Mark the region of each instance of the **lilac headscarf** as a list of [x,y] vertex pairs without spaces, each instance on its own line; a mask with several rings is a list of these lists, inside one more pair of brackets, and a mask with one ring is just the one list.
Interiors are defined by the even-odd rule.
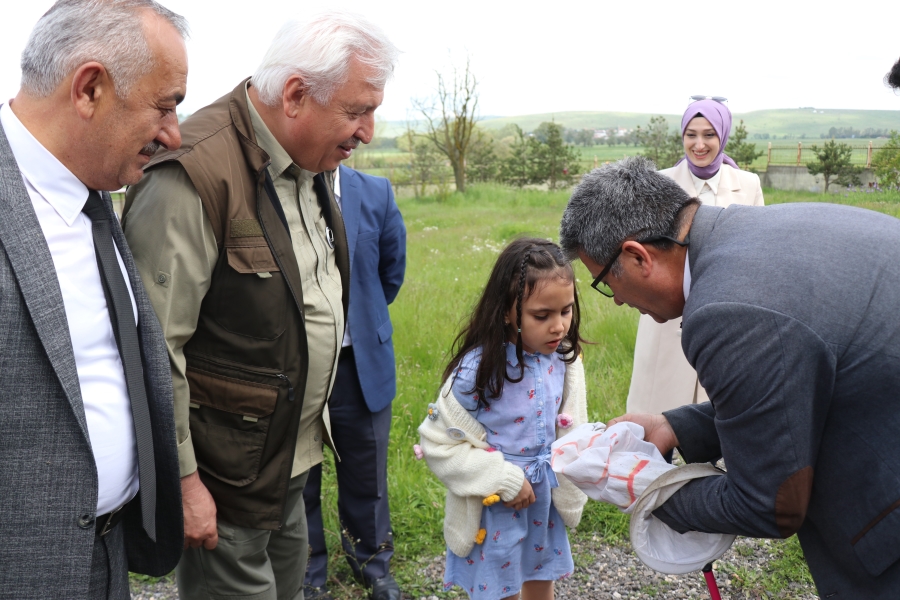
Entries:
[[691,120],[698,116],[702,116],[708,120],[716,132],[720,141],[719,152],[711,163],[704,167],[696,166],[688,159],[686,153],[676,164],[686,160],[690,171],[699,178],[705,180],[714,176],[719,170],[723,162],[736,169],[740,169],[733,159],[724,154],[724,149],[727,143],[732,125],[732,116],[729,109],[722,103],[709,99],[694,102],[688,106],[682,118],[681,131],[683,138],[684,132]]

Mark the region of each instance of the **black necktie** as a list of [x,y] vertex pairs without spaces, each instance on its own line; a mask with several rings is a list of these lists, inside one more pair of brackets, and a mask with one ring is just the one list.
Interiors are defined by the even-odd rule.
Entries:
[[133,416],[138,456],[141,512],[144,529],[152,540],[156,539],[155,531],[156,477],[151,423],[143,376],[142,360],[131,298],[116,256],[109,217],[111,213],[107,211],[99,194],[91,189],[83,211],[91,220],[94,246],[109,313],[123,366]]

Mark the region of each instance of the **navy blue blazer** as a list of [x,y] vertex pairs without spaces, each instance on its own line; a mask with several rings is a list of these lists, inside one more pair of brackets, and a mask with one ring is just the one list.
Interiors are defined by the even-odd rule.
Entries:
[[351,284],[348,320],[357,370],[366,403],[371,412],[377,412],[387,407],[396,395],[396,370],[392,338],[393,330],[387,306],[395,299],[404,279],[406,260],[406,229],[400,212],[396,204],[390,182],[385,178],[368,175],[340,165],[340,202],[348,242],[351,268]]

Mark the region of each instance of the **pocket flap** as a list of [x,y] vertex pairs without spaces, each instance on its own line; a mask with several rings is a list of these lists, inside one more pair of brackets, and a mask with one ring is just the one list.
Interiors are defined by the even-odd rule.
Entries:
[[277,402],[278,390],[276,386],[246,381],[203,371],[189,366],[186,373],[189,384],[191,401],[214,409],[239,415],[259,418],[268,416],[273,413]]
[[270,249],[267,245],[262,245],[258,246],[248,246],[230,247],[226,249],[228,264],[236,271],[240,273],[251,273],[281,271],[278,266]]
[[852,542],[856,554],[870,575],[876,577],[880,575],[889,567],[900,559],[900,544],[897,533],[900,529],[900,501],[897,501],[856,536]]
[[392,324],[390,320],[388,320],[379,327],[377,331],[378,337],[380,342],[383,343],[387,342],[392,336],[393,330]]

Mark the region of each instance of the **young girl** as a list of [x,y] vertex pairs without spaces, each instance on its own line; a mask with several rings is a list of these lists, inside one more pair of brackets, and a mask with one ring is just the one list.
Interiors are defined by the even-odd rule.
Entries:
[[428,416],[419,429],[422,447],[428,465],[447,488],[444,535],[448,548],[444,584],[446,589],[458,584],[475,600],[518,599],[533,600],[553,600],[553,581],[571,575],[573,563],[565,526],[576,527],[587,497],[564,478],[557,479],[550,467],[550,446],[557,436],[559,424],[566,428],[586,422],[584,374],[580,358],[579,315],[573,270],[558,246],[545,240],[527,238],[513,241],[500,255],[468,324],[455,340],[454,355],[444,373],[445,382],[436,403],[429,405]]

